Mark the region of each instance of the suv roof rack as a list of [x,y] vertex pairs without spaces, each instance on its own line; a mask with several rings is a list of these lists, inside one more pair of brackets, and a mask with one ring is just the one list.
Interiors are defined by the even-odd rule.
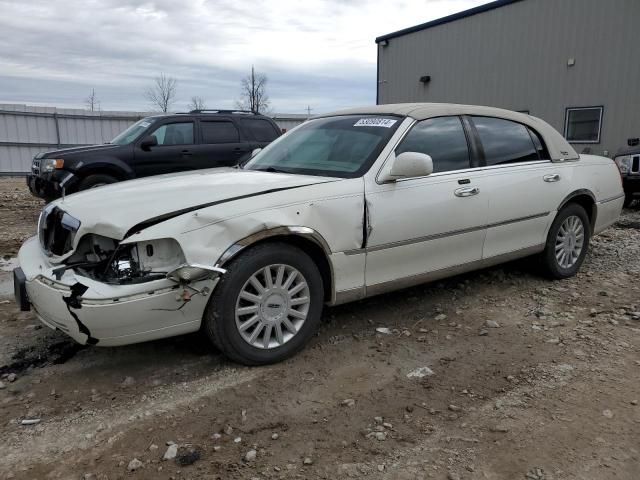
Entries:
[[232,114],[236,113],[243,114],[250,114],[254,115],[257,113],[247,110],[240,110],[234,109],[230,110],[214,109],[196,109],[189,112],[190,114],[209,113]]

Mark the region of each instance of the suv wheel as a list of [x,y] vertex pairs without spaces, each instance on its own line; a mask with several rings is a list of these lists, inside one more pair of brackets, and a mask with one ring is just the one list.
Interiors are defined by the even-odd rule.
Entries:
[[623,205],[624,208],[629,208],[635,199],[633,195],[634,194],[627,194],[625,197]]
[[88,176],[81,180],[78,186],[78,190],[81,191],[101,186],[118,182],[116,178],[109,175],[103,174],[94,174]]
[[542,255],[542,264],[545,271],[550,277],[557,279],[569,278],[577,273],[585,258],[589,244],[591,231],[588,217],[583,207],[573,202],[560,210],[551,226],[548,235],[545,249]]
[[231,359],[246,365],[259,365],[273,363],[286,359],[300,350],[310,339],[319,327],[323,303],[323,283],[321,275],[313,260],[299,248],[284,243],[269,243],[250,248],[226,267],[228,272],[222,276],[210,299],[204,315],[203,326],[213,344]]

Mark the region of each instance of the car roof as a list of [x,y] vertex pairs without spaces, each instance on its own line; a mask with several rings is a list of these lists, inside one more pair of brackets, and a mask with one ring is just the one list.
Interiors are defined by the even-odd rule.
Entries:
[[444,103],[401,103],[397,104],[390,104],[350,108],[316,116],[312,118],[323,118],[331,116],[354,115],[398,115],[412,118],[419,121],[434,117],[458,115],[467,115],[495,117],[513,121],[529,126],[543,137],[552,160],[572,160],[579,159],[579,155],[567,141],[552,127],[544,121],[531,115],[493,107]]

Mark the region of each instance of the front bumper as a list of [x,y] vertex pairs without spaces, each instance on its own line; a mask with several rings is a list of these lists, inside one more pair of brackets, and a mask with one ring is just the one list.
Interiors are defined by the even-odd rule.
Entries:
[[[81,344],[96,344],[100,346],[113,346],[130,344],[193,332],[199,329],[208,296],[192,293],[191,300],[185,303],[182,299],[183,288],[171,280],[165,279],[136,284],[122,285],[105,284],[77,274],[72,270],[66,270],[59,280],[53,273],[53,267],[43,253],[36,236],[25,242],[18,255],[20,268],[24,273],[24,288],[29,302],[35,313],[46,326],[63,331]],[[204,280],[192,283],[193,288],[199,291],[206,287],[211,291],[215,286],[216,280]]]
[[43,173],[39,175],[31,173],[27,175],[26,180],[27,185],[33,196],[49,200],[61,197],[63,189],[70,194],[78,181],[77,177],[73,173],[63,170],[59,170],[49,173]]
[[636,194],[640,193],[640,175],[631,175],[623,176],[623,187],[625,194]]

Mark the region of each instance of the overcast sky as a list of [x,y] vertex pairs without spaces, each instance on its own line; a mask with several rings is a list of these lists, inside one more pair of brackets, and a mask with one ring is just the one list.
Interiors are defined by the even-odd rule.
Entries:
[[0,0],[0,103],[21,103],[82,108],[86,97],[94,87],[103,110],[151,110],[143,92],[160,72],[177,79],[177,99],[172,110],[185,110],[192,95],[204,97],[207,107],[232,108],[239,97],[240,80],[253,66],[268,76],[268,92],[274,112],[305,113],[308,104],[315,113],[353,105],[375,103],[376,79],[375,37],[482,4],[489,0],[296,0],[156,0],[144,2],[121,0]]

